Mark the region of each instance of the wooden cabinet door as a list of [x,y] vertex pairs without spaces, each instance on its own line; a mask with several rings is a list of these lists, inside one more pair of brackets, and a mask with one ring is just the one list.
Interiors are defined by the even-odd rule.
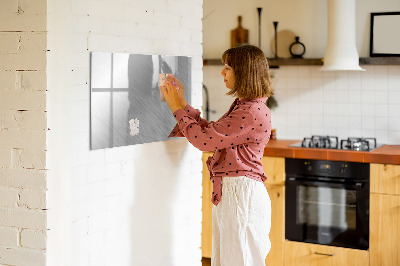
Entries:
[[284,265],[287,266],[369,266],[369,255],[368,251],[344,248],[329,246],[311,244],[291,241],[285,241],[285,246],[284,255],[285,260]]
[[370,163],[370,189],[371,193],[380,193],[385,194],[400,195],[400,165],[380,164],[374,164]]
[[202,157],[203,165],[203,179],[202,184],[203,188],[202,197],[202,233],[201,237],[202,247],[202,257],[211,258],[212,250],[212,207],[213,205],[211,201],[212,191],[212,184],[210,181],[210,175],[207,167],[206,162],[209,156],[212,156],[213,153],[209,152],[204,152]]
[[370,199],[370,256],[371,266],[391,266],[400,265],[400,196],[394,195],[371,194]]
[[269,236],[271,243],[271,249],[268,254],[266,258],[266,266],[276,266],[283,265],[284,236],[285,232],[285,225],[284,221],[285,215],[284,209],[285,211],[285,193],[284,195],[285,190],[284,186],[277,186],[265,184],[271,201],[271,230]]
[[264,171],[268,178],[267,179],[265,183],[267,184],[280,185],[284,185],[285,183],[285,158],[281,157],[276,157],[264,156],[261,161],[262,162]]

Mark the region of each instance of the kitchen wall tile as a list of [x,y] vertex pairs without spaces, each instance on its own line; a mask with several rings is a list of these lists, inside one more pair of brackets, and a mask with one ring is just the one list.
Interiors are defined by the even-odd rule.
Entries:
[[396,91],[390,90],[388,93],[388,103],[391,104],[400,104],[400,89]]
[[395,76],[400,77],[400,65],[396,65],[388,67],[388,73],[389,79],[391,76]]
[[362,132],[361,128],[349,128],[349,132],[348,137],[357,137],[362,136]]
[[359,103],[353,103],[349,104],[349,115],[354,116],[361,116],[362,110],[362,105]]
[[375,125],[375,120],[373,116],[363,116],[362,119],[362,127],[363,131],[364,129],[373,130]]
[[[375,134],[390,144],[396,138],[384,133],[390,127],[385,125],[385,121],[391,124],[391,118],[400,118],[400,66],[383,66],[365,65],[366,72],[358,71],[320,71],[318,66],[282,66],[278,69],[271,70],[271,74],[276,72],[273,84],[279,107],[272,112],[274,126],[278,129],[280,138],[293,138],[300,139],[308,135],[301,135],[299,130],[305,124],[309,126],[311,130],[301,129],[301,132],[309,131],[313,134],[346,134],[343,138],[350,136],[360,136],[364,133]],[[220,105],[220,99],[215,104]],[[393,133],[397,131],[392,128]],[[301,120],[306,118],[310,120]]]
[[349,90],[348,94],[348,98],[350,103],[361,103],[362,99],[362,90]]
[[340,140],[343,139],[347,139],[349,135],[349,129],[347,128],[337,128],[336,133],[337,138],[338,136],[339,141],[338,145],[340,146]]
[[387,104],[375,104],[374,108],[375,110],[375,116],[378,117],[388,117],[389,111],[388,111],[389,109]]
[[310,83],[310,87],[314,90],[318,89],[322,87],[324,83],[323,77],[314,77],[312,76],[310,80],[311,81]]
[[302,124],[299,120],[299,115],[296,113],[295,113],[291,114],[291,115],[287,117],[287,121],[288,125],[295,127],[301,126]]
[[324,75],[324,71],[321,71],[320,68],[322,67],[318,66],[309,66],[311,67],[306,67],[310,69],[310,74],[311,78],[317,77],[321,77],[321,79]]
[[311,102],[311,114],[313,115],[317,115],[317,114],[322,116],[323,114],[323,108],[324,104],[321,102]]
[[349,90],[360,90],[361,88],[361,71],[349,71],[348,76],[348,84]]
[[323,120],[324,116],[320,113],[313,113],[311,116],[311,125],[313,129],[322,129],[323,127]]
[[309,116],[309,115],[311,112],[312,106],[307,102],[303,103],[299,103],[298,112],[298,113],[302,115]]
[[389,138],[387,143],[391,143],[396,144],[400,143],[400,131],[389,131]]
[[387,91],[388,87],[388,79],[386,78],[378,77],[380,78],[375,78],[374,81],[374,90],[377,91]]
[[393,75],[389,76],[388,81],[388,89],[393,91],[397,91],[400,90],[400,74],[396,74],[398,75]]
[[361,109],[363,118],[365,116],[374,116],[374,105],[372,104],[362,104],[362,108]]
[[298,84],[298,77],[294,77],[290,76],[292,77],[287,77],[286,80],[286,87],[289,89],[294,89],[299,87]]
[[310,78],[308,77],[300,76],[299,74],[298,83],[298,88],[310,89],[310,83],[311,85]]
[[323,88],[323,101],[326,103],[330,102],[333,103],[336,101],[336,94],[335,87],[330,84],[325,84]]
[[309,104],[310,103],[312,98],[312,94],[313,92],[308,87],[307,89],[299,88],[298,91],[299,92],[298,97],[298,101],[301,103],[305,103]]
[[359,136],[366,138],[370,138],[374,137],[374,130],[370,129],[362,129],[361,135]]
[[362,127],[362,122],[359,116],[355,116],[351,115],[349,116],[348,117],[349,125],[349,129],[361,129]]
[[368,90],[362,89],[361,94],[362,102],[363,104],[374,103],[374,91],[372,90]]
[[343,90],[339,89],[341,90],[337,90],[336,95],[336,102],[339,103],[345,103],[346,105],[350,102],[349,95],[349,91],[347,90]]
[[375,104],[384,104],[388,102],[388,92],[386,91],[377,91],[375,90],[374,96],[374,100]]
[[364,74],[363,76],[362,74],[361,85],[362,90],[373,90],[374,88],[374,77],[371,75]]
[[317,103],[321,103],[323,99],[323,90],[322,90],[318,88],[314,88],[312,91],[311,100],[312,103],[317,102]]
[[387,79],[388,70],[388,66],[386,65],[378,65],[374,66],[374,76],[375,80],[377,78],[383,78]]
[[347,116],[336,116],[336,127],[339,129],[346,129],[347,131],[349,124],[348,126],[348,122],[349,120]]
[[323,77],[326,78],[335,78],[335,71],[320,71],[323,73]]
[[349,86],[349,82],[348,73],[347,71],[341,71],[336,74],[336,85],[335,85],[338,90],[347,90]]
[[389,127],[389,118],[387,117],[375,117],[375,123],[374,125],[376,130],[386,130],[386,132],[388,131]]
[[312,127],[311,134],[308,136],[313,135],[326,135],[326,133],[322,127],[318,127],[316,128]]
[[336,113],[336,107],[335,103],[325,103],[323,107],[323,112],[324,116],[329,115],[335,115]]
[[298,77],[298,67],[296,66],[287,66],[286,69],[285,77]]
[[388,107],[388,113],[389,117],[400,117],[400,104],[389,104]]
[[308,67],[298,67],[297,74],[298,77],[306,78],[309,79],[311,75],[312,68]]
[[388,143],[389,139],[389,137],[388,130],[375,130],[374,135],[374,136],[377,140],[378,145],[381,144],[383,144]]
[[[324,129],[326,130],[337,129],[335,128],[336,122],[336,118],[338,118],[334,115],[324,115],[323,124]],[[332,134],[328,130],[326,134]]]
[[340,116],[347,116],[349,112],[349,105],[345,103],[336,103],[336,114]]
[[390,117],[389,120],[389,130],[392,131],[400,131],[400,117]]

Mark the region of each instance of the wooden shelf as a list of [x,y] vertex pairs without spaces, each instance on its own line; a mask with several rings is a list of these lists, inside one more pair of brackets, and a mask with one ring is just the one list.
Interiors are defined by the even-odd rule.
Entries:
[[[269,58],[268,60],[270,68],[276,68],[280,66],[307,65],[323,65],[323,58],[279,58],[277,59],[273,58]],[[368,57],[359,59],[360,65],[400,65],[400,57]],[[203,66],[210,65],[208,66],[217,65],[222,65],[221,59],[203,59]]]
[[[322,59],[320,58],[277,58],[279,59],[272,58],[268,58],[268,62],[270,67],[278,67],[282,65],[322,65]],[[205,59],[204,58],[203,63],[204,66],[209,65],[222,65],[222,63],[220,59]]]
[[360,61],[360,65],[400,65],[400,57],[368,57],[366,58],[360,58],[359,63]]

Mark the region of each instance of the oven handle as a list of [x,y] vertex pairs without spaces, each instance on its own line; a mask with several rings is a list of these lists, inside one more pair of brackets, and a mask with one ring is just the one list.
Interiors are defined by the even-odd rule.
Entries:
[[292,181],[306,185],[314,185],[323,184],[327,185],[331,184],[335,185],[339,185],[350,188],[356,189],[360,189],[363,187],[363,183],[362,182],[350,183],[342,182],[338,182],[326,181],[326,182],[319,180],[314,181],[304,180],[303,178],[289,177],[288,176],[287,181]]

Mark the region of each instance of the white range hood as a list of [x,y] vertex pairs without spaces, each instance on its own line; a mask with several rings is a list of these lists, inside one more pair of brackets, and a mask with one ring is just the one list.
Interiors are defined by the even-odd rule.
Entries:
[[361,71],[366,71],[359,66],[359,57],[356,46],[356,21],[355,17],[356,13],[355,6],[356,8],[355,0],[328,0],[328,41],[323,64],[320,70],[327,71],[354,70]]

